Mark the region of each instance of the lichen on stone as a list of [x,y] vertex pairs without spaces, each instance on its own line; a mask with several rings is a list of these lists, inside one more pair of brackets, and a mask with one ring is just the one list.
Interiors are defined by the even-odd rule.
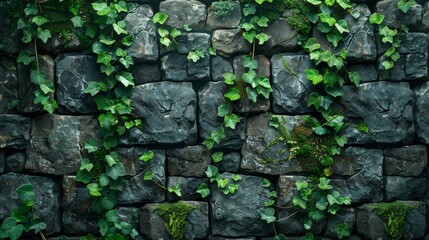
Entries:
[[158,209],[157,209],[160,215],[165,221],[165,228],[171,236],[173,240],[180,240],[184,239],[186,228],[186,219],[191,212],[198,208],[197,207],[187,204],[183,202],[178,202],[176,203],[166,203],[159,205]]

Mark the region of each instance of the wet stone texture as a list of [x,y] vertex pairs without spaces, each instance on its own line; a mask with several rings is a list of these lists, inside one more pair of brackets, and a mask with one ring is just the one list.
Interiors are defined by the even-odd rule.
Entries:
[[16,65],[13,60],[2,56],[0,59],[0,114],[6,113],[11,111],[14,105],[14,102],[19,101],[17,87],[18,89],[18,83],[17,70]]
[[384,174],[390,176],[416,177],[422,176],[423,172],[427,168],[428,155],[426,146],[422,145],[413,145],[409,146],[405,146],[401,148],[390,148],[384,150]]
[[31,122],[30,118],[25,117],[18,115],[1,114],[0,117],[0,148],[9,147],[7,148],[25,149],[25,148],[29,142],[30,138],[30,122]]
[[416,129],[416,134],[418,139],[423,143],[429,144],[429,82],[425,82],[420,84],[413,89],[416,97],[416,104],[414,110]]
[[168,169],[169,175],[175,176],[192,177],[204,177],[207,167],[211,161],[211,155],[209,150],[203,145],[199,145],[197,146],[188,146],[184,148],[180,148],[172,149],[167,150],[168,165]]
[[165,13],[169,16],[165,24],[166,26],[178,28],[179,29],[184,27],[184,25],[188,25],[191,29],[196,30],[201,30],[205,24],[206,18],[206,6],[198,1],[176,0],[170,0],[168,1],[164,1],[160,3],[159,11]]

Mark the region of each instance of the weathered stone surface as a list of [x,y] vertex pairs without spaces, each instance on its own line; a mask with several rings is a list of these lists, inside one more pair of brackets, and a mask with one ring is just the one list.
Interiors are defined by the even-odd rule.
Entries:
[[[141,210],[140,223],[141,232],[150,240],[169,239],[171,238],[169,234],[165,228],[165,222],[163,218],[159,215],[159,211],[158,209],[161,204],[157,203],[146,204]],[[206,202],[186,201],[182,201],[184,203],[196,208],[196,209],[191,212],[186,219],[186,227],[184,239],[206,239],[209,230],[208,209],[208,205]]]
[[[249,70],[244,67],[244,62],[246,57],[251,57],[246,55],[241,55],[234,58],[233,62],[234,72],[237,77],[241,83],[237,84],[239,91],[243,93],[244,97],[235,102],[234,103],[234,111],[239,113],[260,112],[264,112],[269,111],[270,107],[270,103],[269,99],[265,99],[263,96],[259,96],[256,103],[250,100],[246,95],[246,86],[252,87],[250,85],[246,85],[242,79],[241,80],[243,74]],[[258,63],[258,67],[256,71],[258,77],[265,77],[270,78],[270,62],[264,55],[259,55],[254,58]]]
[[385,25],[391,28],[400,28],[401,24],[407,25],[413,25],[419,22],[422,18],[422,6],[419,4],[414,5],[407,13],[403,13],[399,8],[398,10],[397,4],[399,0],[385,0],[377,2],[376,7],[376,12],[383,14],[385,17],[383,21],[383,25]]
[[225,58],[220,56],[216,56],[211,58],[211,80],[214,81],[224,81],[224,79],[223,74],[229,72],[233,73],[233,66],[230,59]]
[[[239,175],[243,178],[239,181],[235,183],[239,185],[238,191],[231,195],[226,195],[219,189],[213,185],[212,192],[212,197],[210,202],[212,210],[211,213],[211,231],[213,235],[219,235],[227,237],[250,236],[264,236],[272,233],[272,228],[265,221],[260,219],[259,211],[265,208],[264,206],[264,202],[269,200],[269,194],[270,188],[264,188],[262,185],[262,178],[260,177],[244,175]],[[222,178],[230,178],[232,174],[228,173],[222,174]]]
[[17,89],[18,87],[18,83],[17,70],[16,65],[13,60],[5,57],[0,57],[0,114],[12,111],[11,110],[10,107],[13,106],[14,101],[16,102],[18,99],[18,93]]
[[271,52],[277,51],[287,51],[297,49],[298,45],[298,31],[293,28],[288,22],[286,18],[280,18],[269,24],[269,26],[264,31],[269,37],[268,41],[264,44],[263,48],[265,48]]
[[[138,158],[149,149],[134,147],[129,149],[123,148],[119,148],[118,151],[120,159],[124,162],[124,166],[128,175],[133,176],[129,179],[126,179],[123,190],[117,197],[118,202],[124,204],[150,202],[162,202],[165,198],[165,190],[157,185],[166,186],[165,165],[165,150],[154,150],[154,158],[146,163],[138,163]],[[153,180],[149,181],[143,179],[146,171],[154,173]]]
[[218,54],[222,55],[227,56],[234,54],[242,53],[246,53],[250,52],[250,43],[245,40],[242,36],[243,32],[239,29],[224,29],[220,30],[213,31],[212,38],[212,46],[217,49]]
[[[277,225],[279,233],[288,234],[304,234],[308,231],[304,229],[304,221],[306,214],[296,213],[296,209],[288,207],[293,206],[293,197],[299,194],[296,188],[295,182],[300,181],[304,181],[308,179],[303,176],[289,176],[283,175],[279,177],[277,185],[278,198],[277,199],[277,205],[285,208],[279,208],[278,215],[278,219],[288,218],[284,221],[279,221]],[[323,230],[326,224],[326,220],[322,220],[322,221],[318,223],[313,225],[311,232],[315,234],[320,234]]]
[[398,176],[384,176],[385,184],[385,201],[402,200],[419,200],[423,201],[424,199],[426,188],[426,179],[424,178],[400,177]]
[[66,39],[63,37],[57,34],[53,35],[46,43],[41,42],[43,41],[38,41],[38,46],[39,46],[46,51],[55,54],[55,55],[62,52],[73,52],[71,51],[79,52],[85,50],[83,45],[80,41],[76,34],[72,33],[71,34],[70,39]]
[[[17,69],[18,71],[18,77],[19,81],[18,86],[18,94],[20,102],[19,101],[18,110],[21,112],[27,113],[38,112],[43,112],[43,107],[39,104],[34,104],[33,100],[35,95],[32,93],[40,87],[31,82],[30,77],[30,67],[20,64],[19,63]],[[38,59],[41,72],[45,73],[50,81],[54,83],[55,81],[55,60],[51,56],[47,55],[38,55]],[[49,96],[54,97],[54,93]]]
[[203,145],[199,145],[197,146],[188,146],[184,148],[180,148],[170,149],[167,150],[168,166],[168,170],[169,174],[174,176],[193,177],[204,177],[207,167],[211,161],[211,155],[209,150]]
[[378,79],[378,75],[376,67],[374,65],[366,64],[358,64],[360,65],[355,65],[349,66],[349,71],[356,72],[358,72],[361,77],[361,83],[377,81]]
[[429,30],[429,2],[424,2],[426,3],[422,3],[422,17],[421,21],[416,24],[415,29],[419,31],[426,32]]
[[240,153],[235,152],[231,152],[231,153],[226,154],[223,156],[223,160],[220,163],[220,170],[226,172],[238,172],[240,168],[240,166],[241,158]]
[[8,4],[4,1],[0,3],[0,22],[2,23],[2,27],[0,30],[0,42],[5,46],[0,51],[13,54],[17,54],[23,48],[22,45],[21,37],[22,37],[19,30],[16,30],[16,26],[13,22],[15,21],[11,19],[6,11],[5,4]]
[[152,20],[153,14],[152,8],[149,5],[143,4],[135,8],[130,10],[125,19],[129,33],[134,35],[134,40],[132,45],[128,50],[128,55],[134,58],[137,62],[157,60],[159,58],[158,41],[155,25]]
[[384,167],[384,175],[393,175],[409,177],[418,177],[422,175],[427,166],[428,156],[427,148],[423,145],[414,145],[410,146],[405,146],[401,148],[392,148],[384,150],[384,160],[385,158]]
[[194,201],[203,200],[202,195],[196,192],[196,191],[201,184],[204,183],[208,185],[209,185],[209,180],[207,179],[192,178],[178,177],[170,176],[172,177],[168,177],[168,182],[167,187],[170,188],[174,186],[174,185],[178,185],[180,187],[182,196],[178,196],[174,193],[171,193],[167,192],[167,198],[169,202],[172,202],[181,200]]
[[170,53],[162,57],[161,62],[161,67],[164,79],[174,81],[181,81],[208,80],[210,76],[210,57],[206,50],[205,57],[196,62],[190,61],[192,60],[187,60],[187,56],[176,52]]
[[178,35],[175,39],[177,43],[177,47],[175,49],[171,48],[167,48],[166,46],[162,45],[161,46],[161,54],[164,55],[167,53],[176,51],[181,54],[186,54],[187,56],[190,51],[194,51],[198,49],[203,50],[205,53],[205,57],[209,56],[208,50],[210,46],[210,34],[204,33],[196,33],[191,32],[187,33],[182,33],[179,37]]
[[[421,79],[427,77],[428,67],[427,69],[428,45],[428,35],[423,33],[409,33],[407,34],[399,34],[399,38],[401,41],[401,45],[397,48],[397,52],[401,55],[399,61],[395,62],[394,68],[390,72],[386,72],[383,68],[381,64],[383,60],[383,56],[379,58],[379,67],[380,75],[381,79],[393,80],[397,81],[410,80]],[[381,43],[381,38],[379,38],[379,55],[384,54],[387,50],[390,45]]]
[[151,82],[157,82],[161,80],[161,72],[158,66],[154,64],[140,64],[133,67],[133,75],[135,79],[135,84],[138,85]]
[[344,149],[341,155],[336,158],[332,167],[334,173],[339,175],[348,176],[347,185],[353,202],[377,202],[383,200],[383,168],[382,170],[383,162],[383,150],[369,149],[354,147],[349,147]]
[[336,225],[339,224],[346,223],[348,226],[350,232],[354,232],[353,231],[355,227],[355,216],[356,212],[354,208],[343,208],[334,215],[329,215],[327,222],[325,233],[325,235],[336,238],[335,229]]
[[346,116],[359,122],[364,121],[369,128],[370,134],[361,132],[350,126],[346,127],[344,133],[348,139],[348,143],[353,144],[378,143],[410,143],[413,139],[415,130],[412,109],[414,105],[414,94],[410,89],[408,83],[404,82],[399,83],[385,82],[377,82],[373,83],[361,83],[359,88],[352,86],[343,86],[343,96],[341,100],[341,104],[344,108]]
[[15,172],[22,172],[23,170],[26,159],[26,157],[25,153],[19,152],[15,153],[14,153],[6,157],[5,161],[6,171]]
[[30,120],[29,118],[18,115],[4,114],[0,114],[0,148],[6,148],[24,149],[27,145],[30,139],[29,133],[30,129]]
[[[275,139],[281,135],[276,128],[269,126],[269,118],[268,114],[262,114],[248,119],[246,133],[247,138],[242,149],[242,153],[241,170],[248,172],[261,173],[273,175],[277,175],[295,172],[301,172],[302,168],[296,160],[290,161],[289,159],[290,151],[283,141],[276,141]],[[277,115],[280,120],[280,124],[284,124],[289,131],[293,130],[295,126],[301,124],[305,121],[302,116],[283,116]]]
[[5,167],[5,155],[3,151],[4,150],[0,150],[0,174],[4,171]]
[[99,218],[97,214],[91,211],[93,199],[90,195],[85,185],[77,182],[75,176],[64,176],[63,178],[62,215],[62,226],[64,233],[69,234],[84,234],[89,233],[98,234],[98,229],[97,222]]
[[[237,238],[233,238],[217,237],[210,237],[209,240],[256,240],[256,238],[254,237],[249,237]],[[264,237],[263,239],[265,239]]]
[[24,184],[32,184],[35,194],[35,203],[34,210],[36,215],[41,218],[46,225],[44,232],[47,235],[51,235],[60,232],[61,228],[60,223],[60,206],[59,202],[60,196],[60,185],[51,178],[25,175],[16,173],[8,173],[0,176],[0,203],[0,221],[10,216],[12,209],[17,209],[20,202],[16,193],[16,188]]
[[56,59],[57,94],[58,98],[59,112],[64,114],[71,113],[81,113],[86,114],[95,113],[97,110],[96,106],[93,102],[90,94],[84,93],[84,91],[88,86],[90,82],[97,82],[104,77],[99,72],[99,67],[94,56],[77,54],[61,54]]
[[[381,204],[375,203],[365,204],[358,208],[356,212],[356,224],[357,232],[365,236],[365,239],[392,239],[385,230],[384,225],[382,218],[378,215],[377,208]],[[426,211],[425,206],[423,202],[409,201],[398,201],[400,202],[415,207],[409,213],[406,217],[404,227],[403,238],[408,240],[413,239],[420,239],[424,237],[426,229],[426,221],[425,217]]]
[[122,138],[121,142],[125,144],[131,144],[135,143],[144,144],[192,144],[196,142],[197,138],[196,115],[196,95],[190,83],[157,82],[159,83],[149,83],[137,86],[134,90],[131,96],[132,105],[138,117],[144,120],[142,126],[144,130],[137,128],[133,128],[130,133],[126,138]]
[[160,12],[166,13],[169,16],[165,24],[165,25],[170,27],[181,28],[185,26],[183,25],[188,25],[191,29],[196,30],[200,30],[204,27],[206,19],[206,6],[198,1],[176,0],[170,0],[161,2],[159,8]]
[[424,82],[413,89],[416,96],[416,104],[414,110],[415,121],[417,138],[422,142],[428,144],[429,142],[429,82]]
[[307,78],[305,73],[305,69],[313,68],[314,67],[308,56],[304,55],[294,55],[276,54],[271,59],[273,86],[273,112],[280,114],[297,114],[309,112],[310,110],[307,106],[307,101],[310,93],[314,91],[314,88],[312,84]]
[[25,164],[25,169],[29,171],[57,175],[63,175],[73,173],[78,171],[82,160],[82,150],[86,140],[94,136],[98,128],[98,123],[95,118],[88,116],[73,116],[51,115],[43,115],[33,119],[31,127],[31,140],[27,150],[27,160]]
[[208,10],[207,20],[205,28],[211,31],[216,29],[220,29],[239,28],[240,21],[241,17],[241,7],[239,1],[220,1],[218,2],[212,2]]
[[[223,123],[223,118],[218,117],[217,112],[218,107],[225,102],[224,94],[227,90],[226,84],[222,82],[208,82],[204,87],[200,89],[198,93],[199,101],[199,118],[200,134],[201,138],[205,139],[211,136],[211,132],[219,130]],[[222,140],[220,144],[216,144],[215,147],[221,147],[233,149],[240,149],[244,143],[245,135],[245,118],[240,117],[240,123],[238,123],[235,130],[228,128],[225,129],[226,139]]]

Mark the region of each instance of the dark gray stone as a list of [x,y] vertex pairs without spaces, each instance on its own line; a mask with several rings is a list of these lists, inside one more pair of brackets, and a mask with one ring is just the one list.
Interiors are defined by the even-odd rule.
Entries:
[[58,98],[59,112],[63,114],[72,113],[79,113],[86,114],[95,113],[97,110],[95,103],[93,102],[90,94],[84,93],[84,91],[88,86],[90,82],[97,82],[104,78],[99,71],[99,66],[96,61],[95,57],[89,55],[73,54],[61,54],[56,59],[57,94]]
[[162,55],[165,55],[166,53],[176,51],[181,54],[185,54],[187,55],[190,51],[194,51],[198,49],[202,49],[205,53],[205,57],[209,56],[208,50],[210,46],[210,34],[204,33],[194,33],[190,32],[192,33],[183,33],[175,39],[177,43],[178,44],[176,49],[167,49],[164,45],[160,46],[162,47]]
[[29,133],[30,129],[30,120],[29,118],[18,115],[4,114],[0,114],[0,148],[6,148],[25,149],[30,139]]
[[264,31],[269,37],[268,41],[262,46],[271,52],[278,51],[276,52],[283,51],[287,51],[294,50],[298,48],[298,43],[297,45],[299,35],[297,30],[294,29],[288,22],[286,18],[280,18],[272,22],[270,22],[268,27]]
[[[157,185],[166,186],[165,165],[165,154],[164,150],[154,150],[154,158],[146,163],[137,163],[139,157],[149,149],[147,149],[134,147],[129,149],[123,148],[119,148],[118,151],[120,158],[124,162],[124,166],[126,169],[127,175],[131,175],[131,178],[125,180],[125,183],[122,192],[118,194],[117,199],[119,203],[124,204],[151,202],[162,202],[165,198],[165,190]],[[145,171],[153,172],[155,177],[150,181],[144,179]]]
[[209,185],[209,180],[207,179],[192,178],[178,177],[171,176],[169,177],[168,178],[168,182],[167,187],[170,188],[174,186],[175,185],[179,185],[179,186],[181,190],[181,196],[179,196],[174,193],[167,193],[167,198],[169,202],[180,201],[178,200],[196,201],[203,200],[202,195],[196,192],[199,186],[203,183]]
[[220,1],[218,2],[212,2],[208,10],[207,20],[205,28],[211,31],[216,29],[220,29],[239,28],[240,21],[241,17],[241,7],[239,1]]
[[213,47],[217,49],[217,53],[221,55],[228,56],[240,53],[246,53],[250,52],[250,43],[245,40],[242,36],[243,32],[239,29],[223,29],[221,30],[217,30],[213,32],[211,42]]
[[[199,116],[200,136],[204,139],[210,137],[213,131],[218,131],[223,124],[224,120],[220,117],[218,117],[217,112],[218,107],[225,102],[224,94],[228,88],[226,84],[222,82],[208,82],[204,87],[200,89],[198,93],[199,101]],[[234,130],[229,128],[225,128],[226,138],[219,144],[215,144],[215,147],[220,147],[232,149],[240,149],[244,143],[245,135],[245,118],[239,116],[240,121]]]
[[[245,83],[242,79],[243,74],[249,70],[244,67],[244,61],[247,55],[241,55],[234,58],[233,62],[234,72],[239,82],[235,86],[244,96],[240,99],[234,103],[234,111],[239,113],[260,112],[265,112],[269,111],[270,107],[270,103],[269,99],[265,99],[263,96],[259,96],[256,103],[255,103],[248,98],[246,92],[246,86],[251,87],[250,85]],[[254,58],[258,63],[258,67],[256,71],[258,77],[270,77],[270,62],[264,55],[259,55]]]
[[204,81],[209,79],[210,75],[210,56],[206,50],[205,57],[196,62],[190,61],[192,60],[187,60],[187,56],[176,52],[170,53],[162,57],[161,62],[161,67],[164,79],[174,81],[189,81],[200,80]]
[[240,166],[241,158],[240,153],[234,152],[226,154],[223,156],[223,160],[220,163],[220,170],[226,172],[237,172],[240,170]]
[[[392,239],[385,230],[383,221],[379,215],[377,209],[378,203],[371,203],[369,204],[365,204],[358,208],[356,212],[356,224],[357,232],[363,235],[367,239]],[[410,205],[414,207],[407,216],[405,221],[404,228],[403,239],[411,240],[412,239],[420,239],[424,237],[426,228],[426,222],[425,217],[426,211],[425,206],[423,202],[407,201],[398,201],[405,204]]]
[[[269,125],[269,118],[268,114],[262,114],[248,119],[246,133],[247,138],[242,149],[242,153],[241,170],[248,172],[268,174],[273,175],[277,175],[295,172],[301,172],[302,169],[297,160],[289,160],[290,150],[282,140],[276,141],[279,136],[281,136],[277,129]],[[287,129],[291,131],[298,125],[302,124],[304,120],[302,116],[284,116],[276,115],[280,120],[280,124],[284,124]]]
[[25,164],[26,158],[26,157],[25,153],[19,152],[7,156],[5,161],[6,171],[15,172],[22,172]]
[[[33,100],[34,98],[34,91],[38,90],[40,87],[30,81],[30,68],[27,66],[18,63],[18,77],[19,81],[18,86],[18,94],[20,102],[19,101],[18,110],[24,113],[43,112],[43,106],[39,104],[34,104]],[[38,55],[38,59],[41,72],[45,73],[50,81],[54,83],[55,81],[55,60],[51,56],[47,55]],[[49,96],[54,98],[54,93]]]
[[214,81],[224,81],[224,79],[223,74],[229,72],[233,73],[233,66],[230,59],[225,58],[220,56],[216,56],[211,58],[211,80]]
[[327,236],[336,238],[335,229],[336,225],[339,224],[346,223],[348,226],[350,232],[354,232],[353,231],[355,227],[355,216],[356,212],[354,208],[343,208],[334,215],[329,215],[327,222],[325,233],[326,237]]
[[[235,183],[239,185],[238,190],[233,194],[225,195],[221,190],[214,186],[212,190],[212,197],[210,202],[212,210],[211,213],[211,233],[214,235],[219,235],[227,237],[252,236],[264,236],[272,233],[272,227],[263,220],[260,217],[259,211],[265,208],[264,206],[264,202],[269,200],[269,194],[270,188],[264,188],[262,185],[262,178],[260,177],[244,175],[239,175],[243,178],[239,181]],[[221,174],[222,178],[230,178],[231,174],[227,173]]]
[[429,86],[429,82],[425,82],[420,84],[415,88],[413,89],[416,96],[416,104],[414,110],[415,121],[416,129],[416,134],[419,141],[428,144],[429,142]]
[[119,220],[126,222],[133,226],[136,230],[139,229],[139,222],[140,214],[140,210],[139,208],[131,207],[117,207],[116,209],[117,211]]
[[311,111],[307,106],[307,101],[309,96],[314,90],[312,83],[306,78],[305,69],[313,68],[314,66],[309,57],[305,55],[294,55],[276,54],[271,59],[273,86],[273,112],[280,114],[295,114],[306,113]]
[[168,169],[169,175],[177,176],[190,177],[204,177],[207,168],[211,161],[211,155],[209,150],[204,145],[200,145],[196,146],[188,146],[184,148],[167,149]]
[[51,178],[25,175],[16,173],[8,173],[0,176],[0,202],[2,203],[0,206],[0,221],[10,216],[12,209],[18,209],[20,202],[16,193],[16,188],[24,184],[32,184],[35,195],[35,202],[34,211],[35,215],[41,218],[46,225],[44,232],[45,235],[52,235],[60,232],[61,228],[59,195],[60,193],[60,185]]
[[3,151],[4,150],[0,150],[0,174],[4,171],[5,167],[5,155]]
[[[141,209],[140,224],[141,232],[150,240],[171,239],[170,235],[167,231],[164,226],[165,222],[163,218],[159,215],[158,209],[161,204],[157,203],[151,203],[146,205]],[[196,208],[188,216],[186,219],[186,227],[184,239],[206,239],[209,230],[208,209],[208,205],[206,202],[186,201],[182,202]],[[168,204],[167,202],[162,204]]]
[[419,200],[423,201],[424,199],[426,188],[426,179],[424,178],[400,177],[398,176],[384,176],[385,184],[385,201],[402,200]]
[[161,72],[159,68],[156,64],[140,64],[133,67],[133,75],[135,79],[135,85],[139,85],[151,82],[157,82],[161,80]]
[[361,77],[361,83],[377,81],[378,79],[378,75],[376,67],[373,65],[365,64],[358,64],[360,65],[355,65],[349,66],[349,71],[354,72],[358,72]]
[[120,139],[123,144],[131,144],[135,143],[144,144],[192,144],[196,142],[197,138],[196,115],[196,95],[190,83],[157,82],[159,83],[149,83],[137,86],[134,90],[131,96],[132,105],[135,110],[135,114],[142,119],[144,119],[142,126],[144,130],[137,128],[133,128],[130,132],[128,137]]
[[424,2],[422,6],[422,18],[420,22],[416,25],[415,29],[419,31],[426,32],[429,30],[429,2]]
[[4,1],[0,3],[0,21],[2,24],[2,26],[0,30],[0,42],[5,46],[0,51],[8,53],[12,54],[16,54],[20,52],[19,51],[23,49],[21,38],[22,36],[19,30],[16,30],[16,24],[14,24],[14,20],[13,20],[9,17],[5,7],[9,4]]
[[399,0],[385,0],[377,2],[375,11],[384,15],[385,16],[383,24],[391,28],[400,28],[401,24],[407,25],[413,25],[419,22],[422,18],[422,6],[419,4],[414,5],[407,13],[403,13],[400,9],[397,8],[397,4]]
[[43,115],[33,119],[31,129],[31,140],[26,152],[27,154],[27,160],[25,164],[25,169],[32,172],[43,173],[57,175],[63,175],[78,172],[82,158],[83,147],[86,140],[95,136],[98,129],[98,123],[95,118],[88,116],[74,116],[52,115]]
[[161,2],[159,8],[160,12],[166,13],[169,17],[165,23],[166,26],[178,28],[183,28],[186,24],[194,31],[202,30],[205,24],[206,20],[206,6],[202,3],[198,1],[176,0],[170,0]]
[[341,155],[336,158],[332,167],[334,173],[339,175],[348,176],[347,185],[353,202],[377,202],[383,200],[383,196],[382,192],[383,188],[383,150],[369,149],[354,147],[349,147],[344,149]]
[[350,125],[345,128],[344,133],[347,138],[349,144],[382,143],[409,143],[413,141],[415,129],[412,109],[414,105],[414,94],[410,89],[408,83],[404,82],[399,83],[385,82],[377,82],[373,83],[361,83],[359,88],[352,86],[343,86],[343,96],[341,100],[341,104],[344,108],[346,116],[358,122],[364,121],[367,125],[369,129],[369,134],[359,131]]
[[427,148],[423,145],[414,145],[410,146],[405,146],[401,148],[392,148],[384,150],[384,175],[394,175],[408,177],[418,177],[422,175],[427,166],[428,156]]
[[16,64],[10,59],[5,57],[0,57],[0,114],[9,112],[11,111],[10,107],[13,102],[18,100],[18,90],[17,92],[18,85],[18,81]]
[[57,34],[53,35],[46,43],[44,43],[40,41],[38,42],[38,46],[46,51],[50,53],[57,54],[63,52],[73,52],[71,51],[79,52],[85,50],[83,45],[80,41],[76,34],[72,33],[69,39],[65,39],[65,38]]
[[132,9],[131,9],[125,18],[125,22],[127,23],[127,28],[129,33],[134,35],[133,43],[128,50],[128,55],[132,57],[137,62],[158,60],[159,56],[158,44],[157,31],[155,25],[152,20],[153,14],[152,8],[148,5],[144,4]]

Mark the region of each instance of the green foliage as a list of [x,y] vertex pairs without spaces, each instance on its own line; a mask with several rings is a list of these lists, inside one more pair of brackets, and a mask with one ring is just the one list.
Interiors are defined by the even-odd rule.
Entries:
[[400,201],[394,201],[396,202],[375,204],[371,205],[377,210],[377,212],[382,219],[384,223],[384,227],[386,231],[393,240],[397,240],[402,239],[404,229],[404,225],[406,221],[406,218],[410,211],[414,209],[414,206],[408,204]]
[[175,203],[166,203],[160,204],[157,210],[162,218],[164,219],[165,223],[165,227],[168,232],[171,236],[173,240],[179,240],[184,239],[184,236],[186,228],[186,219],[190,213],[198,208],[187,204],[183,202],[179,202]]
[[211,7],[214,14],[219,17],[226,17],[232,13],[236,6],[231,0],[222,0],[218,2],[213,2]]
[[190,51],[187,56],[187,59],[190,60],[195,63],[196,62],[205,57],[205,51],[200,48],[198,48],[194,51]]
[[414,0],[399,0],[397,4],[398,9],[400,9],[403,13],[407,13],[415,4],[416,6],[416,1]]

